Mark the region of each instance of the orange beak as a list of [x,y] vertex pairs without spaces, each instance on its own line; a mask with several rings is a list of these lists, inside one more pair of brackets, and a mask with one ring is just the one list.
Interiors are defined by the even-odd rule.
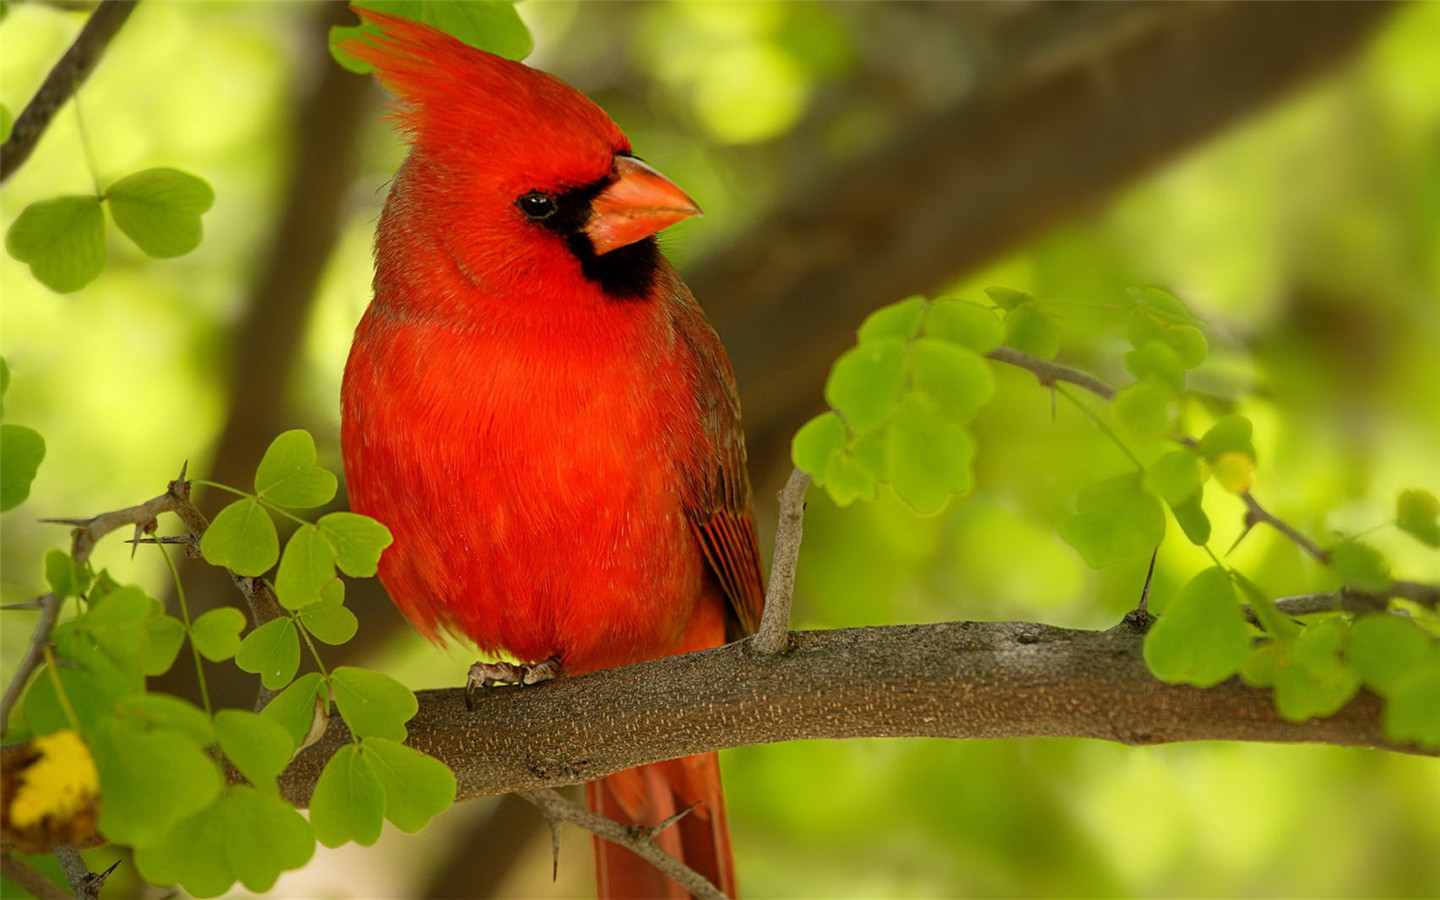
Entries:
[[694,201],[672,182],[639,160],[626,156],[617,156],[614,165],[615,179],[596,196],[592,203],[592,215],[582,229],[590,239],[598,256],[640,240],[693,215],[700,215],[701,211]]

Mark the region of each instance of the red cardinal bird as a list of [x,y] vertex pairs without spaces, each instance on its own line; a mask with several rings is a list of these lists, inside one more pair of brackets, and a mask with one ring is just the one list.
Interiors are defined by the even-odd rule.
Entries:
[[[473,682],[534,681],[561,672],[575,674],[713,646],[755,630],[764,600],[738,404],[729,360],[701,309],[656,245],[655,233],[700,211],[679,188],[634,156],[626,136],[596,104],[549,74],[482,52],[416,22],[360,10],[384,35],[350,43],[348,51],[371,64],[399,102],[395,116],[412,143],[378,223],[374,299],[359,325],[344,376],[342,442],[351,506],[387,525],[396,539],[380,562],[380,578],[403,613],[430,639],[452,632],[520,664],[475,665]],[[618,773],[587,786],[592,809],[627,823],[654,824],[697,802],[697,808],[658,838],[664,847],[733,895],[734,877],[716,756],[708,754]],[[685,896],[683,889],[626,850],[596,841],[597,875],[601,897]]]

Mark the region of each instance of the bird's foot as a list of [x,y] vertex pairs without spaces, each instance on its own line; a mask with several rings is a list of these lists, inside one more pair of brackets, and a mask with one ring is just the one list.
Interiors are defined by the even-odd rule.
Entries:
[[466,694],[467,706],[473,706],[473,699],[477,689],[487,689],[501,684],[527,686],[555,678],[561,672],[561,662],[558,656],[554,656],[536,663],[516,664],[502,661],[494,663],[476,662],[470,668],[467,675]]

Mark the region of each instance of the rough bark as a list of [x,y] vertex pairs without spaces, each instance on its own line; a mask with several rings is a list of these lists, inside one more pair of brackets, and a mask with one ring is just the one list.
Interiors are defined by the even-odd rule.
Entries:
[[[722,748],[801,739],[873,737],[1013,738],[1022,737],[1088,737],[1136,745],[1195,740],[1310,742],[1415,751],[1386,740],[1380,730],[1380,700],[1364,691],[1333,717],[1296,724],[1278,718],[1271,693],[1231,681],[1206,690],[1161,683],[1148,673],[1141,655],[1141,635],[1079,631],[1029,623],[950,623],[792,633],[793,649],[781,655],[759,656],[745,643],[527,687],[484,692],[471,712],[460,689],[419,692],[420,711],[410,724],[410,744],[445,761],[457,774],[460,799],[583,782],[641,764]],[[300,754],[281,779],[286,798],[304,806],[326,759],[351,738],[337,716],[320,742]]]

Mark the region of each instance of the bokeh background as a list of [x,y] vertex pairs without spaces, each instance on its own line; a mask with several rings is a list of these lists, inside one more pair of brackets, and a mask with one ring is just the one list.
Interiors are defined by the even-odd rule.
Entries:
[[[1061,358],[1119,378],[1118,345],[1096,340],[1096,324],[1133,283],[1172,289],[1212,324],[1212,354],[1198,386],[1254,418],[1261,462],[1255,491],[1268,507],[1322,542],[1387,522],[1398,489],[1440,485],[1440,4],[1386,6],[1329,26],[1320,6],[1191,4],[650,2],[593,4],[526,0],[517,7],[536,38],[530,62],[575,83],[610,111],[645,157],[690,192],[707,212],[663,237],[736,355],[763,533],[769,536],[790,433],[820,406],[824,371],[867,311],[918,290],[982,299],[986,284],[1028,289],[1053,306],[1071,343]],[[14,374],[4,414],[41,431],[50,448],[29,502],[0,520],[0,600],[13,603],[41,592],[43,551],[65,545],[64,531],[35,520],[115,509],[158,494],[188,458],[191,472],[243,484],[269,439],[284,428],[307,427],[338,471],[338,386],[351,332],[368,299],[370,241],[388,178],[405,152],[383,122],[379,89],[332,66],[324,33],[347,16],[341,3],[148,2],[141,4],[96,73],[0,197],[6,227],[26,204],[162,164],[200,173],[217,191],[200,250],[160,264],[113,239],[106,274],[77,295],[55,296],[9,256],[0,257],[0,347]],[[1135,749],[1089,741],[884,741],[806,742],[735,750],[723,755],[741,886],[750,897],[1129,896],[1440,896],[1440,768],[1433,760],[1348,749],[1210,744]],[[1106,628],[1134,603],[1144,572],[1134,565],[1093,572],[1053,532],[1080,486],[1124,465],[1073,410],[1059,409],[1026,373],[1000,371],[998,396],[978,422],[977,489],[937,518],[917,519],[892,499],[840,509],[812,493],[795,624],[826,627],[965,619],[1023,619]],[[548,832],[524,803],[491,798],[459,805],[417,837],[388,831],[377,847],[325,851],[274,889],[275,897],[583,896],[591,892],[587,836],[565,833],[558,880],[551,882]],[[395,614],[376,585],[350,591],[363,625],[346,658],[391,671],[415,688],[459,685],[470,651],[427,647]],[[71,4],[14,3],[0,26],[0,100],[18,113],[85,19]],[[1229,558],[1276,595],[1332,588],[1328,575],[1280,538],[1258,532]],[[163,596],[169,591],[159,558],[109,539],[95,561]],[[1436,555],[1383,527],[1369,535],[1401,577],[1440,581]],[[1313,61],[1285,80],[1215,42],[1240,31]],[[1153,598],[1159,608],[1205,561],[1174,541],[1160,555]],[[3,613],[3,675],[11,673],[34,614]],[[194,602],[234,602],[225,584],[193,565],[185,574]],[[1210,496],[1219,548],[1239,535],[1239,502]],[[1106,152],[1066,157],[1050,139],[1079,129]],[[255,686],[214,667],[224,697],[245,706]],[[1127,84],[1166,84],[1164,102],[1126,106]]]

